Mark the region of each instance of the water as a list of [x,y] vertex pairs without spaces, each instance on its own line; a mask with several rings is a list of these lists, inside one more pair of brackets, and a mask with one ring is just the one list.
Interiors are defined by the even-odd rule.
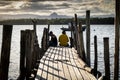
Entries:
[[[93,68],[94,60],[94,36],[97,35],[98,47],[98,69],[104,76],[104,65],[103,56],[104,58],[103,49],[103,38],[105,37],[109,37],[109,42],[110,58],[110,62],[111,76],[111,80],[113,79],[114,61],[113,63],[114,59],[114,46],[115,34],[114,25],[91,25],[91,44],[90,42],[91,48],[91,64]],[[33,29],[33,26],[31,25],[14,25],[13,28],[12,39],[11,50],[9,71],[9,79],[16,80],[19,75],[19,61],[20,57],[19,59],[20,53],[20,31],[22,30],[29,29]],[[63,26],[63,27],[67,27],[67,25],[52,25],[51,24],[50,28],[57,37],[58,38],[62,31],[59,29]],[[39,43],[39,44],[41,43],[41,39],[43,32],[44,27],[49,27],[46,25],[37,25],[37,32]],[[0,25],[0,53],[1,55],[1,51],[2,35],[2,25]],[[85,37],[86,33],[85,35],[86,32],[84,30],[84,39],[85,41]],[[67,32],[68,36],[70,36],[70,32]]]
[[103,73],[103,76],[105,71],[104,70],[104,58],[103,60],[104,56],[104,50],[103,52],[104,48],[103,39],[105,37],[109,37],[109,48],[110,52],[109,50],[110,54],[110,66],[111,72],[112,76],[111,74],[111,79],[113,79],[113,74],[114,66],[113,62],[114,64],[113,60],[114,62],[114,47],[115,37],[115,33],[114,26],[112,25],[99,25],[99,27],[97,25],[91,26],[91,62],[92,60],[91,64],[93,67],[94,61],[94,43],[93,45],[94,41],[94,36],[97,35],[97,41],[98,45],[97,43],[98,47],[98,70]]

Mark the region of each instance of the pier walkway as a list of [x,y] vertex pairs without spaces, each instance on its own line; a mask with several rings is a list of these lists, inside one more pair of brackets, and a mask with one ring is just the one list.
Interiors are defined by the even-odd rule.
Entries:
[[90,73],[88,72],[91,70],[93,70],[87,66],[78,56],[77,52],[74,48],[62,47],[49,47],[40,61],[40,62],[37,73],[35,80],[96,80],[96,78]]

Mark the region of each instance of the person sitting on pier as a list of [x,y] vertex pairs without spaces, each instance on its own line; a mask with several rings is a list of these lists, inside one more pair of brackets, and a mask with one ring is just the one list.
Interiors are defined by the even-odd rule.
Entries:
[[56,38],[55,33],[54,35],[52,31],[51,30],[49,34],[50,38],[49,45],[50,46],[56,47],[57,45],[57,36]]
[[61,35],[59,37],[59,43],[60,41],[59,45],[62,46],[68,47],[69,46],[68,42],[69,42],[68,36],[67,36],[65,31],[63,31]]

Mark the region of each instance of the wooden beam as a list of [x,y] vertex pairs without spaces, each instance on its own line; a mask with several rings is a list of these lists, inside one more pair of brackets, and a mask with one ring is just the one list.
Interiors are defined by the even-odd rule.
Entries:
[[33,49],[34,43],[34,31],[28,30],[26,30],[26,32],[25,39],[26,37],[25,41],[26,40],[25,46],[26,44],[25,48],[26,62],[26,79],[29,80],[29,78],[31,75],[31,71],[33,67],[32,63],[33,65],[33,55],[34,47]]
[[118,80],[119,76],[119,34],[120,20],[120,0],[115,0],[116,2],[115,10],[116,14],[115,19],[115,48],[114,61],[114,80]]
[[97,36],[94,36],[94,50],[95,54],[94,65],[94,76],[97,76],[97,68],[98,62],[97,64],[98,60],[98,59],[97,55],[98,57],[97,49]]
[[86,27],[87,25],[86,30],[86,47],[87,59],[87,63],[90,67],[91,60],[90,62],[90,10],[87,10],[86,13]]
[[25,31],[22,30],[21,32],[21,36],[20,47],[20,73],[19,80],[24,80],[25,78]]
[[3,34],[2,43],[1,56],[0,69],[0,80],[8,80],[8,72],[9,68],[8,70],[9,66],[10,58],[10,54],[11,40],[12,30],[13,26],[11,25],[3,25]]
[[84,41],[82,28],[82,24],[83,23],[79,22],[78,33],[79,31],[79,36],[80,48],[80,52],[82,53],[80,53],[82,56],[83,61],[87,62],[86,61],[86,58],[84,46]]
[[79,46],[78,42],[77,38],[78,40],[77,31],[77,14],[75,14],[75,25],[73,25],[74,29],[74,33],[75,45],[76,50],[78,50],[78,44]]
[[110,80],[110,66],[109,53],[109,38],[105,37],[107,38],[104,38],[104,57],[105,69],[105,78],[106,80]]

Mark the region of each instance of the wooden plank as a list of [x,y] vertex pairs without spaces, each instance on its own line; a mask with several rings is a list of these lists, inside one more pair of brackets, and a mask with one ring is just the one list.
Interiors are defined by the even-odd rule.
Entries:
[[[86,77],[87,79],[88,80],[96,80],[96,78],[94,76],[84,69],[82,69],[82,73],[85,79]],[[82,64],[79,62],[81,62],[79,58],[78,60],[79,64]]]
[[42,71],[43,65],[42,61],[41,63],[40,61],[39,67],[37,73],[35,80],[40,80],[41,78],[42,73],[43,69]]
[[[60,80],[60,78],[59,71],[60,71],[58,62],[60,61],[57,61],[57,65],[58,71],[59,80]],[[56,54],[57,52],[57,59],[59,59],[59,49],[61,48],[58,48]],[[55,60],[56,62],[56,59]]]
[[[39,67],[37,73],[35,80],[42,80],[43,79],[42,76],[43,71],[44,67],[44,60],[42,59],[44,59],[48,56],[43,56],[41,60],[40,61]],[[46,54],[45,53],[45,55],[46,55]]]
[[52,53],[53,49],[51,47],[52,50],[48,53],[50,54],[49,58],[48,67],[48,75],[47,79],[49,80],[53,80],[53,75],[51,74],[53,70],[52,66],[53,62],[52,63],[51,57],[53,54]]
[[[88,72],[84,70],[84,68],[83,68],[84,66],[83,66],[83,63],[81,63],[82,61],[81,62],[79,57],[77,57],[77,60],[75,60],[76,61],[77,66],[79,66],[81,68],[80,71],[82,75],[85,80],[96,80],[96,78],[91,74]],[[74,56],[77,56],[77,53],[76,52],[75,49],[72,50],[75,52],[73,54]],[[81,65],[82,64],[82,65]]]
[[44,63],[43,72],[41,77],[44,79],[47,79],[47,66],[45,65],[47,62],[47,60],[45,60]]
[[[76,75],[73,67],[71,63],[70,55],[69,48],[66,48],[66,60],[69,60],[65,63],[69,64],[68,67],[70,73],[71,79],[72,80],[77,80],[77,76]],[[69,57],[67,57],[68,54]]]
[[78,76],[79,79],[78,80],[80,79],[83,80],[85,79],[83,78],[81,70],[78,68],[80,68],[76,62],[77,58],[78,60],[78,55],[73,55],[78,53],[76,51],[72,49],[71,52],[72,56],[74,60],[73,59],[74,63],[74,64],[76,67],[77,68],[76,71],[78,71],[79,77]]
[[[85,74],[85,70],[84,69],[79,62],[78,56],[76,60],[74,60],[77,66],[80,66],[78,68],[82,76],[83,80],[90,80],[90,78]],[[74,53],[72,54],[77,56],[77,53],[72,52]],[[74,56],[73,55],[73,57],[74,57]]]
[[[55,69],[56,69],[54,66],[54,61],[55,51],[54,53],[55,50],[54,49],[56,48],[52,47],[51,46],[52,50],[50,53],[51,55],[52,53],[51,58],[49,55],[50,60],[48,61],[50,62],[49,66],[51,66],[50,69],[51,67],[50,72],[50,74],[48,75],[50,75],[52,80],[54,80],[54,75],[55,77],[54,70]],[[51,80],[49,78],[48,76],[48,80]]]
[[[49,54],[50,54],[50,50],[52,49],[50,48],[47,50],[47,52],[44,54],[43,58],[40,60],[40,65],[39,65],[39,68],[37,73],[37,78],[36,78],[37,80],[42,80],[42,79],[45,79],[44,77],[45,77],[46,74],[46,79],[48,77],[48,72],[50,73],[49,71],[46,71],[44,70],[45,65],[47,65],[46,63],[48,62],[45,63],[45,61],[48,61],[47,59],[49,59],[50,58],[50,55]],[[48,70],[48,67],[47,70]],[[47,72],[45,73],[45,72]],[[40,74],[38,75],[38,74]],[[52,51],[51,52],[52,52]],[[48,65],[49,66],[49,65]],[[51,72],[52,73],[52,72]],[[44,77],[43,76],[44,76]]]
[[63,55],[62,57],[63,53],[62,52],[62,48],[59,48],[59,53],[58,56],[59,54],[58,60],[59,72],[60,80],[66,80],[63,68],[63,64],[62,61],[59,60],[62,60]]
[[71,80],[71,78],[69,70],[67,65],[65,61],[66,61],[66,55],[65,48],[63,48],[63,50],[62,54],[65,54],[65,57],[62,58],[63,62],[63,67],[65,75],[65,77],[69,80]]
[[51,48],[49,48],[41,60],[41,62],[43,66],[42,68],[41,66],[42,72],[41,73],[40,80],[48,78],[47,77],[47,66],[45,65],[47,57],[48,57],[48,53],[50,49]]
[[45,79],[46,79],[47,74],[46,69],[47,71],[47,67],[45,65],[45,61],[47,60],[41,60],[42,65],[43,64],[41,76],[40,80]]
[[55,69],[53,71],[54,74],[58,76],[54,76],[53,80],[58,80],[59,79],[58,74],[58,67],[57,66],[58,62],[56,61],[55,61],[58,57],[57,56],[57,48],[54,49],[54,64],[53,65]]
[[[47,75],[46,79],[49,80],[53,79],[54,74],[53,73],[54,68],[53,65],[54,63],[53,62],[54,56],[53,58],[54,54],[54,48],[52,47],[50,47],[50,51],[48,51],[48,54],[46,55],[48,55],[46,59],[47,64],[46,62],[45,64],[47,68]],[[52,62],[51,63],[51,61],[52,61]]]
[[77,79],[75,80],[83,80],[83,79],[80,72],[79,71],[77,65],[76,66],[74,59],[75,61],[76,57],[73,57],[72,51],[73,50],[69,49],[70,59],[71,64],[74,70],[74,72],[76,76]]
[[57,62],[58,62],[58,53],[57,55],[58,51],[58,48],[53,48],[54,50],[50,53],[54,54],[51,56],[51,60],[53,61],[51,65],[52,67],[52,77],[54,78],[50,79],[49,78],[48,76],[48,80],[55,80],[58,79],[56,80],[61,79],[63,80],[64,78],[59,75],[60,68],[59,70],[58,66],[59,66]]

